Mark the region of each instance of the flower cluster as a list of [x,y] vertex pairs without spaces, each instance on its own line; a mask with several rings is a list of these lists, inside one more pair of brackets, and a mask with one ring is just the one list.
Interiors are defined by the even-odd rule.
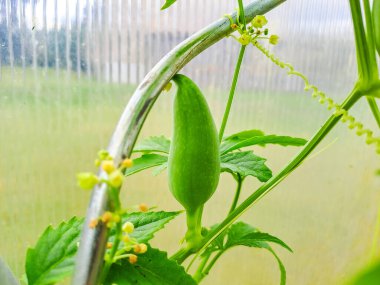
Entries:
[[231,28],[239,33],[241,35],[238,37],[233,36],[235,35],[230,35],[243,45],[247,45],[254,42],[259,39],[267,39],[270,44],[274,45],[278,44],[279,38],[278,36],[273,34],[269,36],[269,30],[264,27],[268,22],[264,15],[256,15],[247,27],[239,23],[235,24],[230,16],[227,17],[230,19],[231,24]]
[[116,167],[112,156],[105,150],[98,151],[98,156],[95,162],[95,166],[100,167],[107,175],[109,179],[101,179],[93,173],[89,172],[85,172],[77,174],[78,186],[83,189],[88,190],[92,189],[96,185],[103,182],[112,187],[118,189],[122,186],[124,175],[123,177],[122,171],[128,168],[133,166],[133,162],[131,159],[127,158],[122,161],[118,167]]
[[[116,165],[112,156],[105,150],[99,151],[95,162],[95,166],[100,167],[106,175],[98,176],[90,172],[85,172],[77,174],[77,181],[80,188],[88,190],[93,188],[100,183],[106,183],[110,199],[113,204],[113,211],[106,211],[99,217],[89,222],[89,228],[94,229],[100,224],[104,225],[114,233],[106,245],[107,250],[105,256],[106,263],[111,264],[121,259],[127,258],[131,264],[136,263],[138,258],[137,254],[144,254],[148,249],[147,245],[143,243],[139,243],[136,239],[131,236],[134,230],[134,224],[128,221],[122,224],[122,215],[126,214],[130,209],[122,209],[118,193],[122,185],[124,178],[123,172],[128,168],[133,167],[133,161],[128,158],[124,159],[119,165]],[[142,212],[146,212],[150,209],[147,205],[142,203],[134,208]]]

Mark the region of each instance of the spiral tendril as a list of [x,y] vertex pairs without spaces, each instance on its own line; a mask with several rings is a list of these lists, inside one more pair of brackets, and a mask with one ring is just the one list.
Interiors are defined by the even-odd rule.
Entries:
[[301,78],[304,82],[305,86],[304,91],[312,91],[311,97],[319,100],[319,103],[323,105],[326,104],[328,110],[334,110],[334,116],[341,116],[340,121],[347,124],[348,128],[356,131],[356,134],[359,136],[366,135],[366,144],[371,145],[375,145],[377,154],[380,154],[380,137],[375,137],[370,129],[366,128],[362,123],[358,121],[343,108],[331,98],[327,96],[324,92],[320,91],[315,85],[311,85],[307,77],[303,74],[295,69],[291,64],[283,62],[268,50],[261,45],[258,41],[252,41],[252,44],[257,47],[260,51],[276,65],[283,69],[287,69],[287,73]]

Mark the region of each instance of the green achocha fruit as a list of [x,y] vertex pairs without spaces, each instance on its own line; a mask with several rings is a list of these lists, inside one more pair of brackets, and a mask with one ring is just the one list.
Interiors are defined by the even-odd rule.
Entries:
[[186,237],[187,242],[194,245],[202,238],[201,233],[201,221],[203,206],[215,192],[218,184],[220,173],[220,164],[219,143],[217,131],[213,119],[206,101],[198,87],[188,77],[178,74],[172,77],[177,86],[177,92],[174,98],[174,130],[170,150],[168,164],[169,187],[173,195],[186,210],[188,230]]
[[374,38],[376,46],[377,51],[380,57],[380,0],[375,0],[373,1],[372,12],[372,16],[374,31]]

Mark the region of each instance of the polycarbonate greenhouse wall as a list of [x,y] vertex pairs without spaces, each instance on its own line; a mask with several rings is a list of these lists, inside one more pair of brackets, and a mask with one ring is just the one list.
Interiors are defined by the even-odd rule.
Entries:
[[[180,0],[170,9],[159,11],[163,1],[155,0],[0,0],[0,232],[1,236],[0,255],[20,277],[24,272],[25,250],[33,245],[48,224],[56,225],[74,215],[85,216],[90,194],[77,188],[75,176],[79,171],[94,170],[93,160],[98,150],[106,147],[117,121],[136,86],[159,60],[176,45],[206,25],[233,11],[236,5],[234,0]],[[264,231],[280,237],[293,248],[294,254],[278,249],[288,271],[288,284],[342,284],[369,261],[374,239],[376,215],[380,199],[379,193],[380,179],[372,174],[378,163],[374,150],[341,123],[323,142],[309,159],[272,193],[264,198],[241,218]],[[357,72],[353,32],[348,1],[310,0],[289,0],[267,14],[269,31],[280,36],[279,45],[267,47],[279,58],[292,64],[309,77],[310,81],[339,103],[352,88]],[[260,129],[269,134],[281,134],[309,138],[331,114],[306,92],[302,80],[289,76],[250,45],[246,53],[226,135],[244,129]],[[231,38],[226,38],[197,57],[181,71],[190,77],[202,88],[218,125],[221,121],[240,45]],[[213,273],[203,284],[233,284],[238,275],[242,284],[271,284],[278,284],[279,274],[275,260],[265,252],[255,249],[237,248],[218,263]],[[133,205],[143,202],[163,210],[181,209],[168,190],[166,172],[155,177],[148,171],[129,178],[122,195],[124,204]],[[172,93],[161,95],[148,117],[139,138],[164,134],[170,138],[172,122]],[[220,185],[205,213],[205,223],[211,225],[219,219],[233,195],[233,181],[228,175],[222,175]],[[168,230],[157,235],[153,244],[172,252],[178,247],[177,232],[185,232],[183,216],[166,226]],[[257,149],[257,153],[268,158],[268,164],[276,173],[299,149],[271,147]],[[376,125],[364,100],[351,111],[354,115],[374,130]],[[249,178],[241,195],[248,196],[260,183]]]

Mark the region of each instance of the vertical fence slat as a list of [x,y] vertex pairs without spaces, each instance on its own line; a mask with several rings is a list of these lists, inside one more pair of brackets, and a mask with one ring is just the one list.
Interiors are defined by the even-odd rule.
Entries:
[[43,42],[44,52],[44,68],[45,74],[47,73],[48,65],[48,42],[47,23],[47,12],[46,10],[47,0],[43,0],[43,38],[44,44]]
[[80,50],[81,44],[81,37],[80,10],[80,0],[77,0],[76,7],[76,64],[77,78],[79,79],[81,76],[81,54]]
[[55,65],[56,75],[57,79],[59,77],[60,59],[59,53],[58,36],[58,0],[55,0],[54,7],[54,39],[55,53],[54,51],[55,57]]
[[65,29],[66,33],[66,66],[67,76],[69,76],[71,71],[70,48],[71,42],[71,37],[70,32],[71,34],[70,25],[70,6],[69,4],[70,0],[66,0],[66,25]]

